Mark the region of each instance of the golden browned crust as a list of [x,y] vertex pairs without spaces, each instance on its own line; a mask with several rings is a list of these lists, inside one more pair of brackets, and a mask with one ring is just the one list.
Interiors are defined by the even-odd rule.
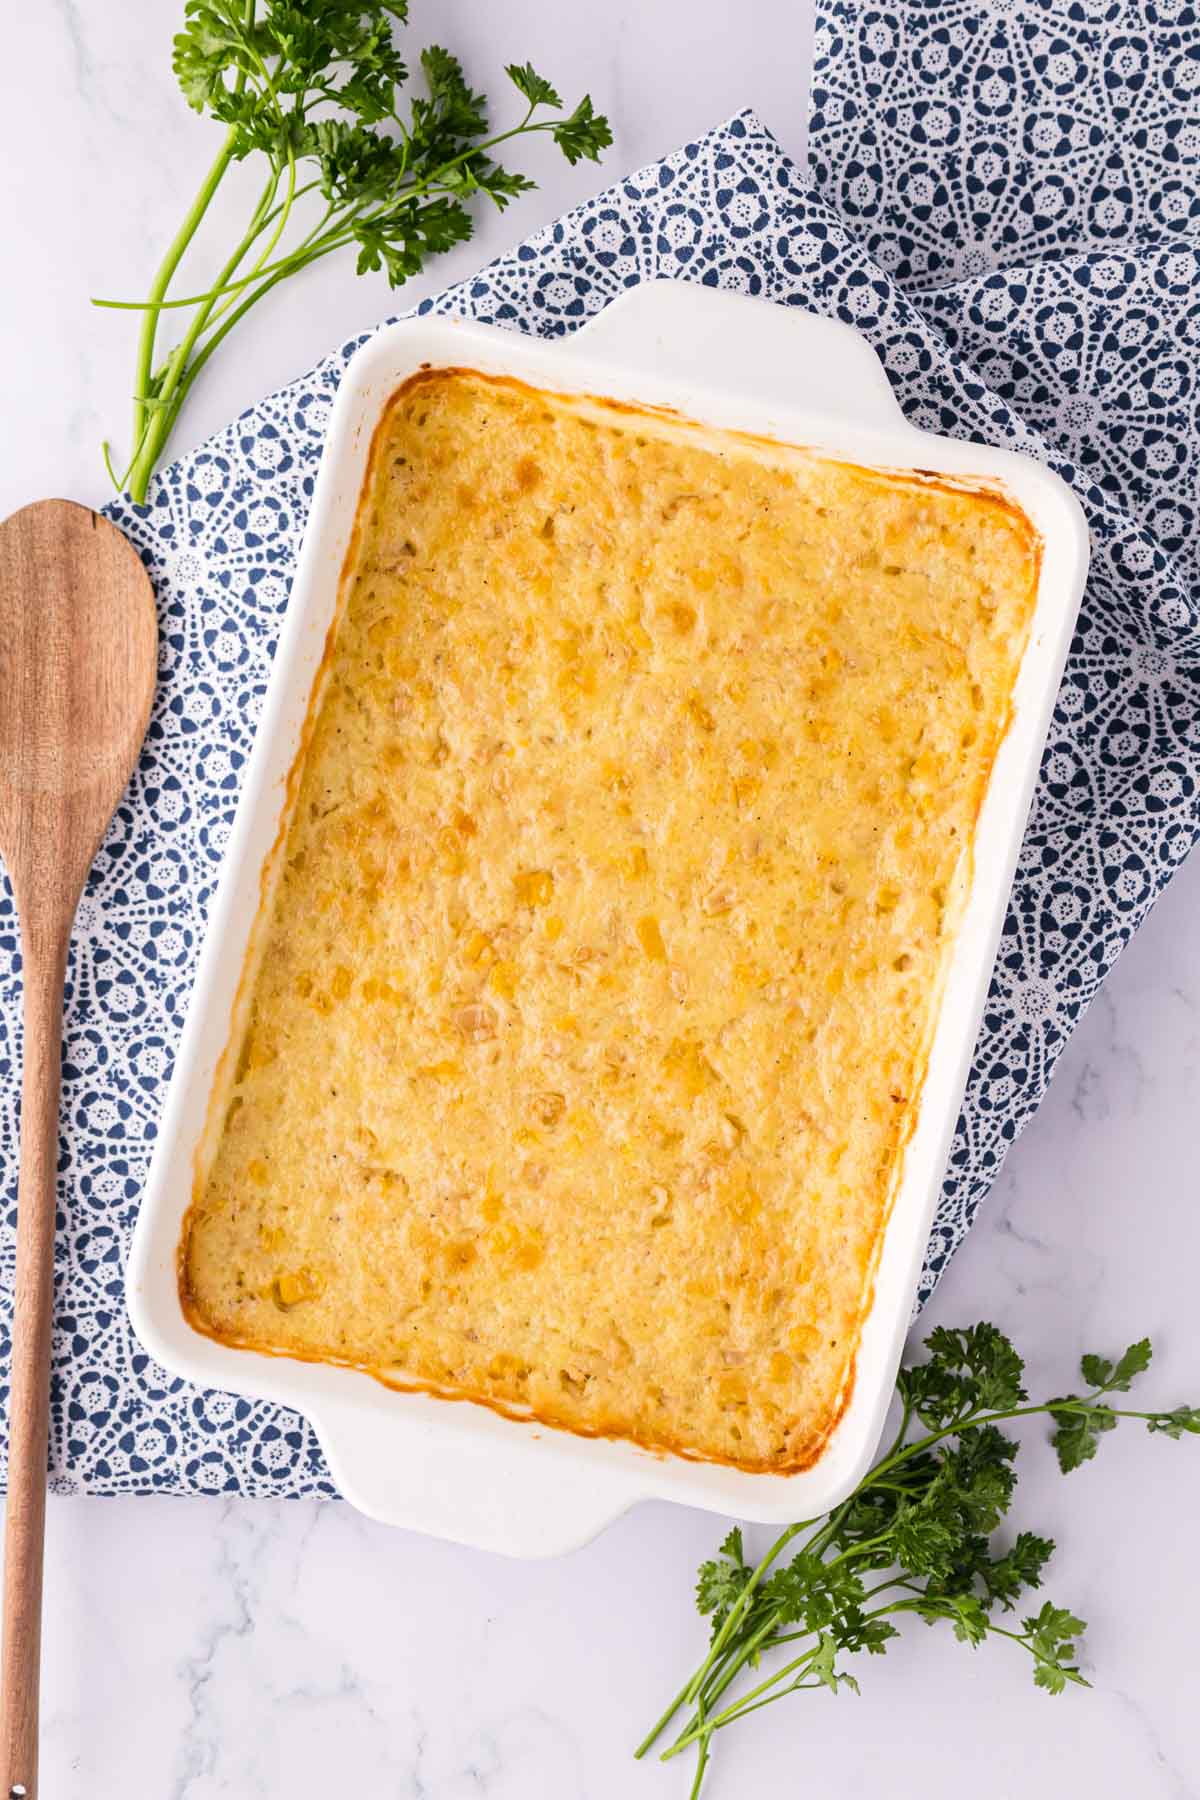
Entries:
[[637,409],[552,395],[464,370],[429,370],[402,387],[377,430],[337,619],[318,680],[180,1245],[180,1294],[193,1325],[225,1342],[368,1369],[382,1380],[699,1458],[783,1473],[813,1462],[845,1405],[878,1251],[916,1110],[974,830],[1033,612],[1039,544],[1007,497],[930,477],[866,470]]

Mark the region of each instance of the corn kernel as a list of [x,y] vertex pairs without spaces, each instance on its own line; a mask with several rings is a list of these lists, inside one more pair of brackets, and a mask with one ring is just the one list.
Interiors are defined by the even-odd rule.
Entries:
[[546,905],[552,896],[554,885],[553,875],[547,870],[539,869],[520,873],[516,876],[514,884],[518,904],[532,908]]
[[463,955],[466,961],[473,965],[479,963],[489,945],[489,939],[486,933],[474,928],[465,940],[463,947]]
[[511,961],[505,960],[496,963],[490,971],[489,980],[492,989],[504,998],[511,999],[515,993],[518,979],[518,970],[516,964]]
[[626,864],[628,874],[631,879],[639,879],[648,873],[649,861],[646,849],[641,845],[635,845],[629,851]]
[[631,785],[629,774],[625,765],[615,759],[605,758],[601,765],[601,778],[605,786],[620,791],[627,791]]
[[265,1186],[268,1180],[268,1170],[265,1162],[257,1158],[251,1160],[247,1166],[246,1173],[249,1180],[257,1186]]
[[812,1354],[820,1340],[820,1334],[816,1328],[807,1324],[802,1324],[793,1328],[788,1335],[789,1346],[794,1355],[806,1358]]
[[448,1081],[457,1078],[461,1073],[461,1065],[451,1060],[442,1060],[432,1064],[420,1066],[417,1073],[423,1077],[440,1081]]
[[539,1233],[527,1235],[517,1246],[515,1256],[517,1266],[526,1270],[532,1270],[538,1267],[544,1258],[544,1247]]
[[517,1268],[531,1270],[539,1266],[544,1257],[544,1244],[541,1231],[536,1228],[529,1232],[522,1232],[513,1222],[509,1221],[498,1225],[488,1234],[487,1245],[492,1254],[510,1262]]
[[706,733],[712,733],[715,729],[715,721],[711,712],[703,700],[698,694],[694,694],[687,702],[687,711],[695,723]]
[[684,1039],[675,1039],[664,1056],[664,1066],[679,1080],[689,1098],[695,1098],[717,1079],[716,1072],[696,1044]]
[[348,968],[339,964],[334,970],[330,984],[330,989],[333,999],[339,1001],[346,999],[350,993],[353,986],[353,976]]
[[650,959],[666,961],[666,950],[660,927],[656,918],[648,914],[637,921],[636,931],[643,951]]
[[321,1279],[306,1267],[296,1271],[283,1274],[275,1279],[272,1290],[275,1303],[281,1310],[289,1310],[295,1306],[319,1297],[323,1286]]

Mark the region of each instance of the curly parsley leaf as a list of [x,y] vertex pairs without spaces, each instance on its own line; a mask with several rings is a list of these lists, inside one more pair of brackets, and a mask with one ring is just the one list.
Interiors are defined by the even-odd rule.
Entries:
[[1023,1621],[1027,1644],[1035,1659],[1034,1679],[1036,1684],[1052,1694],[1062,1693],[1069,1682],[1083,1686],[1090,1685],[1081,1674],[1076,1660],[1078,1653],[1076,1641],[1085,1628],[1085,1622],[1068,1611],[1047,1601],[1038,1614]]
[[719,1548],[718,1557],[701,1565],[697,1585],[697,1607],[702,1615],[712,1615],[714,1630],[719,1628],[749,1582],[752,1572],[744,1559],[741,1529],[733,1527]]
[[809,1672],[818,1682],[835,1694],[844,1686],[857,1694],[861,1691],[857,1680],[851,1675],[835,1670],[835,1659],[840,1646],[832,1633],[821,1633],[814,1653],[810,1662]]
[[1085,1354],[1081,1360],[1081,1372],[1084,1380],[1092,1389],[1104,1392],[1128,1392],[1135,1377],[1149,1368],[1152,1358],[1152,1348],[1149,1338],[1144,1338],[1127,1348],[1116,1362],[1095,1354]]
[[505,71],[511,81],[529,101],[531,106],[547,105],[560,110],[562,104],[561,99],[551,83],[541,76],[528,63],[524,65],[510,64]]
[[598,161],[603,150],[612,144],[612,134],[606,118],[595,113],[590,96],[585,95],[568,118],[552,125],[551,135],[569,163],[573,165],[583,158]]
[[1023,1530],[1008,1551],[995,1558],[988,1556],[981,1559],[978,1568],[978,1576],[985,1593],[987,1604],[998,1603],[1004,1611],[1011,1611],[1017,1599],[1025,1589],[1040,1587],[1043,1570],[1055,1548],[1054,1541]]
[[921,1420],[932,1426],[947,1426],[981,1411],[1005,1411],[1020,1405],[1028,1397],[1022,1384],[1023,1363],[1008,1339],[991,1324],[983,1323],[967,1328],[937,1327],[925,1341],[929,1360],[903,1370],[898,1378],[901,1395]]
[[780,1623],[805,1621],[811,1629],[822,1629],[863,1599],[864,1585],[851,1566],[845,1563],[827,1563],[819,1556],[801,1552],[785,1567],[776,1571],[762,1587],[763,1600],[773,1607]]
[[468,211],[457,201],[438,196],[423,203],[411,198],[395,203],[391,208],[356,224],[353,233],[360,247],[356,265],[358,274],[383,267],[394,287],[418,272],[429,255],[443,252],[471,237],[472,223]]
[[1100,1437],[1116,1428],[1118,1420],[1111,1408],[1069,1396],[1064,1400],[1051,1403],[1049,1412],[1057,1427],[1051,1438],[1061,1469],[1064,1473],[1070,1472],[1093,1458],[1096,1454]]

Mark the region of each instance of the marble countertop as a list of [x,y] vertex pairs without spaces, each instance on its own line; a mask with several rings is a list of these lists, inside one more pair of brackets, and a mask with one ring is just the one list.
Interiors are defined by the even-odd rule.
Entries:
[[[658,1504],[638,1508],[589,1547],[557,1562],[520,1565],[372,1525],[342,1504],[70,1499],[50,1502],[45,1633],[43,1788],[48,1799],[305,1800],[347,1792],[378,1800],[619,1800],[686,1793],[684,1771],[632,1764],[629,1751],[702,1647],[690,1599],[695,1566],[722,1534],[718,1520]],[[1090,1619],[1085,1668],[1095,1687],[1053,1702],[1033,1689],[1026,1666],[992,1646],[976,1653],[918,1625],[901,1651],[863,1669],[864,1697],[794,1699],[729,1737],[713,1763],[713,1800],[782,1800],[802,1787],[830,1795],[1041,1800],[1067,1793],[1177,1800],[1200,1793],[1200,1756],[1194,1730],[1194,1522],[1200,1509],[1200,1450],[1125,1432],[1105,1444],[1099,1462],[1064,1482],[1036,1431],[1027,1446],[1016,1517],[1061,1539],[1047,1591]],[[1080,1348],[1110,1348],[1148,1331],[1159,1348],[1153,1391],[1171,1401],[1200,1392],[1194,1299],[1200,1220],[1193,1198],[1200,1095],[1200,862],[1180,874],[1074,1038],[1039,1116],[1019,1145],[928,1315],[935,1322],[991,1318],[1017,1336],[1037,1391],[1070,1383]],[[185,109],[169,75],[169,40],[181,6],[161,0],[50,0],[21,9],[8,28],[0,169],[6,276],[0,307],[6,361],[0,511],[53,491],[98,504],[105,496],[98,441],[125,428],[134,324],[87,308],[88,292],[126,293],[141,286],[210,156],[209,128]],[[495,83],[502,60],[532,52],[567,91],[587,84],[615,119],[609,178],[752,102],[790,150],[802,150],[810,22],[792,0],[614,0],[604,9],[552,6],[545,0],[420,0],[412,6],[414,39],[436,36],[463,52],[480,82]],[[327,262],[255,314],[193,399],[180,449],[395,305],[384,284]],[[544,184],[408,292],[414,298],[495,254],[606,178],[534,158]]]

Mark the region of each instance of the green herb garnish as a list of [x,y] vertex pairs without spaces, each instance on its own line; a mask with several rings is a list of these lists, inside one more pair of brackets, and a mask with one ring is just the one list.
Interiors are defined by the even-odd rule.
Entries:
[[[1089,1354],[1080,1365],[1087,1392],[1031,1404],[1022,1382],[1023,1364],[1007,1337],[985,1322],[968,1329],[936,1328],[925,1341],[929,1359],[899,1373],[900,1425],[889,1447],[851,1495],[829,1515],[790,1526],[755,1566],[746,1559],[740,1529],[733,1529],[699,1573],[697,1606],[713,1625],[709,1653],[635,1753],[643,1757],[682,1710],[686,1720],[662,1760],[698,1747],[692,1797],[699,1792],[716,1732],[788,1694],[820,1689],[860,1691],[844,1660],[854,1654],[883,1655],[898,1634],[893,1620],[907,1614],[950,1625],[959,1641],[974,1647],[991,1637],[1013,1642],[1031,1658],[1035,1684],[1054,1695],[1071,1685],[1088,1686],[1077,1661],[1084,1620],[1048,1601],[1018,1622],[1001,1624],[1025,1591],[1038,1588],[1054,1542],[1023,1530],[1004,1548],[993,1539],[1015,1494],[1017,1444],[998,1428],[1002,1421],[1045,1413],[1055,1426],[1051,1440],[1064,1473],[1094,1457],[1100,1438],[1124,1419],[1141,1419],[1152,1433],[1200,1435],[1200,1407],[1139,1411],[1111,1405],[1151,1363],[1151,1342],[1143,1338],[1115,1361]],[[773,1651],[771,1673],[759,1667]]]
[[[126,470],[118,477],[106,442],[104,458],[114,484],[140,502],[199,371],[240,319],[280,281],[334,251],[357,244],[357,272],[383,269],[394,288],[419,271],[429,257],[471,237],[474,223],[467,201],[481,193],[499,208],[537,184],[494,160],[497,146],[523,135],[548,132],[569,162],[597,158],[613,140],[609,126],[586,95],[569,113],[552,85],[527,64],[509,66],[506,73],[525,103],[524,116],[504,131],[490,132],[486,96],[470,89],[457,58],[433,45],[420,54],[426,93],[410,95],[404,115],[396,108],[409,73],[393,39],[393,24],[408,17],[405,0],[186,0],[184,29],[175,39],[173,66],[187,101],[225,126],[223,145],[159,267],[145,302],[98,300],[94,304],[144,312],[134,383],[133,449]],[[266,163],[265,183],[243,233],[212,286],[202,293],[169,298],[172,280],[230,164],[254,156]],[[155,355],[161,314],[172,309],[191,311],[184,335],[165,359]]]

